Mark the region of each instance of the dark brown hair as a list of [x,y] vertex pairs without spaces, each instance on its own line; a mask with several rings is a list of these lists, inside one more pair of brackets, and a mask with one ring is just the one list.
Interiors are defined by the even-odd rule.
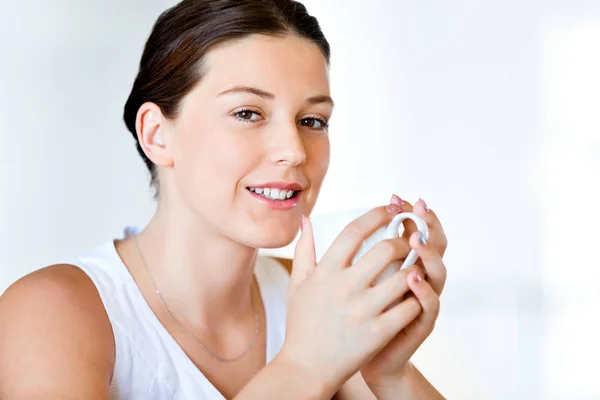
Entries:
[[148,39],[140,62],[139,71],[124,109],[124,122],[137,142],[137,149],[151,174],[151,186],[157,189],[157,175],[155,166],[144,153],[137,139],[136,128],[136,119],[139,108],[146,102],[152,102],[159,106],[165,117],[172,119],[177,118],[179,105],[184,97],[196,86],[203,76],[202,63],[205,56],[213,48],[228,41],[240,39],[253,34],[263,34],[273,36],[283,36],[290,34],[312,41],[319,47],[329,64],[330,58],[330,48],[317,20],[308,13],[304,5],[294,0],[184,0],[160,15]]

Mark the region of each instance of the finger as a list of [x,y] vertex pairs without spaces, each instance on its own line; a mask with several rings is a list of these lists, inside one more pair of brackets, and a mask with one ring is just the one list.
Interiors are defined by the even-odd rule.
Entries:
[[[430,232],[429,237],[429,241],[443,258],[448,244],[446,235],[437,215],[434,211],[429,208],[424,200],[420,198],[413,207],[409,202],[403,200],[396,195],[393,195],[391,202],[401,206],[403,212],[412,212],[419,216],[427,223]],[[402,237],[409,239],[417,230],[416,224],[410,219],[403,220],[404,230]],[[416,264],[424,268],[424,264],[420,258]]]
[[440,255],[443,256],[447,247],[447,239],[443,227],[436,214],[433,210],[429,209],[424,200],[420,199],[413,208],[413,212],[424,220],[427,224],[430,230],[429,242],[434,245]]
[[440,306],[440,299],[438,294],[434,290],[430,284],[419,275],[418,271],[414,271],[409,274],[407,280],[407,285],[419,302],[423,311],[417,319],[417,323],[429,334],[433,329],[439,314]]
[[312,226],[309,217],[302,216],[301,226],[302,232],[295,248],[294,258],[290,278],[290,290],[293,291],[313,272],[316,264],[316,259]]
[[349,265],[356,252],[364,240],[379,228],[389,223],[394,216],[402,211],[397,205],[390,205],[375,208],[359,217],[346,226],[333,242],[323,257],[321,263],[334,268],[336,267],[340,269]]
[[[411,203],[407,201],[402,199],[398,196],[394,194],[392,197],[391,202],[392,204],[396,204],[400,206],[403,212],[413,212],[413,207]],[[402,236],[406,239],[410,238],[411,234],[417,231],[417,227],[415,223],[411,219],[407,218],[402,223],[404,227],[404,231]]]
[[376,244],[353,265],[348,271],[348,273],[354,275],[355,282],[361,287],[366,287],[372,283],[383,271],[388,266],[394,261],[406,258],[411,249],[406,239],[402,238],[395,238],[380,241]]
[[372,312],[378,314],[386,309],[396,301],[400,299],[408,292],[410,288],[408,284],[408,276],[415,274],[419,275],[423,280],[423,273],[420,267],[414,265],[399,271],[366,291],[365,298],[369,308]]
[[409,297],[399,304],[394,306],[389,310],[381,314],[374,322],[374,331],[386,337],[392,338],[417,318],[422,311],[421,305],[416,297]]
[[442,293],[445,284],[447,272],[444,264],[440,255],[433,246],[424,239],[421,233],[417,232],[410,237],[410,247],[415,250],[417,254],[421,259],[426,272],[427,278],[434,290],[438,295]]

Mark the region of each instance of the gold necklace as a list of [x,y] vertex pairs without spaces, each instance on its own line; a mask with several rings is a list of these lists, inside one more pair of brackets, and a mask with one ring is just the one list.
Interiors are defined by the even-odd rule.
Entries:
[[217,355],[206,346],[192,333],[177,321],[170,311],[151,274],[137,240],[137,236],[133,236],[133,240],[141,259],[145,269],[154,287],[155,291],[163,305],[167,314],[174,323],[182,330],[194,339],[207,354],[221,362],[234,362],[244,357],[254,346],[257,340],[260,330],[259,316],[255,308],[253,295],[253,291],[251,288],[251,302],[255,320],[255,334],[249,346],[238,356],[231,358],[222,357]]

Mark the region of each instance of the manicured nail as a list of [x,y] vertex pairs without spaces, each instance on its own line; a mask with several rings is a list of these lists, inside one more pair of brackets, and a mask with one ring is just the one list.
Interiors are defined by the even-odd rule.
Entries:
[[303,215],[302,216],[301,221],[301,225],[300,227],[302,232],[304,231],[306,223],[307,217]]
[[385,207],[388,213],[392,216],[394,216],[401,213],[402,211],[401,207],[399,205],[395,204],[391,204]]
[[418,203],[420,202],[423,206],[425,208],[426,212],[429,212],[430,210],[427,205],[425,201],[423,199],[419,198]]
[[419,242],[422,246],[426,246],[428,242],[425,236],[422,232],[419,232]]
[[403,206],[405,203],[400,197],[395,194],[393,194],[391,200],[390,199],[390,204],[395,204],[401,206]]
[[414,273],[413,277],[412,278],[414,282],[418,284],[422,282],[422,278],[421,277],[418,273]]

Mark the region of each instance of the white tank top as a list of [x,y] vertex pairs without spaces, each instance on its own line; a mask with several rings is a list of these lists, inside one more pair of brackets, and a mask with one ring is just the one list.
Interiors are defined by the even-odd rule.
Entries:
[[[155,400],[172,399],[179,400],[188,399],[200,400],[225,399],[222,395],[209,381],[193,363],[159,321],[147,303],[131,275],[119,256],[112,240],[88,254],[67,262],[82,269],[94,283],[100,295],[113,329],[116,351],[113,378],[110,386],[112,399],[123,400]],[[274,259],[259,256],[254,270],[265,309],[266,321],[266,359],[269,363],[280,350],[283,344],[285,333],[286,305],[289,276],[284,267]],[[120,239],[136,233],[138,229],[126,228]]]

